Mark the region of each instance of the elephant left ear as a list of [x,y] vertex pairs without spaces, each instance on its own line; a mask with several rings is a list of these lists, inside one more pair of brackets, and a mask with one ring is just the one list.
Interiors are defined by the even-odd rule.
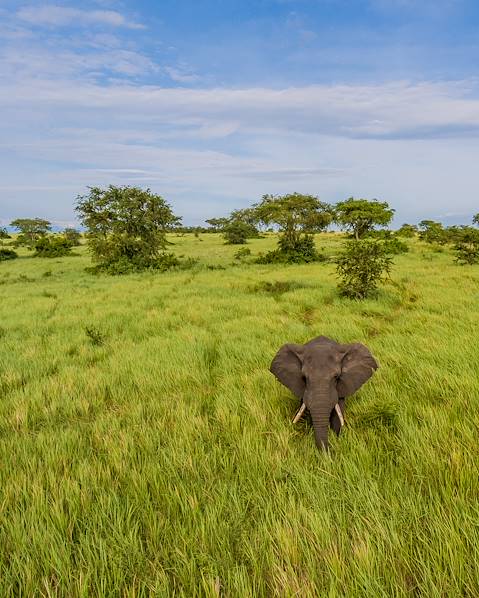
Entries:
[[337,385],[338,396],[342,398],[353,394],[369,379],[378,367],[378,364],[367,347],[360,343],[353,343],[355,344],[345,345],[346,351],[342,361],[342,370]]

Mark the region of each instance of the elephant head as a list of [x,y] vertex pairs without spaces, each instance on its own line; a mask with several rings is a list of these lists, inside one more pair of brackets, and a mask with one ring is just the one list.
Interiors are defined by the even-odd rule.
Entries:
[[344,423],[343,419],[345,398],[355,392],[372,376],[378,365],[366,346],[359,343],[349,344],[340,344],[324,336],[320,336],[303,345],[289,343],[282,346],[273,360],[270,369],[277,379],[303,401],[293,422],[297,421],[308,408],[312,419],[316,444],[321,449],[328,450],[328,423],[338,436]]

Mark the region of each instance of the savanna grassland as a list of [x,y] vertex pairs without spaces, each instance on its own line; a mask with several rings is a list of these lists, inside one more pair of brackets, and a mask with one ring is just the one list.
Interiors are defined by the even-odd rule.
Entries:
[[[170,236],[175,253],[200,259],[198,265],[185,271],[112,277],[85,272],[90,262],[85,246],[76,250],[77,256],[54,259],[33,258],[23,249],[19,259],[0,264],[0,596],[223,596],[474,597],[479,596],[479,266],[457,266],[449,250],[437,252],[418,241],[409,241],[411,252],[396,257],[391,279],[377,298],[359,302],[338,297],[333,263],[285,266],[243,264],[232,258],[238,247],[224,245],[220,235]],[[374,377],[347,404],[348,427],[340,439],[333,438],[331,455],[319,454],[308,423],[290,424],[298,401],[267,371],[273,355],[285,341],[304,342],[322,333],[343,342],[361,341],[369,347],[381,365]],[[327,256],[333,256],[342,242],[341,235],[325,234],[315,237]],[[248,243],[253,254],[275,247],[274,234]]]

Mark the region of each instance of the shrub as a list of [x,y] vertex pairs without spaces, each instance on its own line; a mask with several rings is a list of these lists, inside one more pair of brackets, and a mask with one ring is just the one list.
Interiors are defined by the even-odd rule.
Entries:
[[55,257],[59,257],[71,254],[72,243],[62,236],[50,236],[46,237],[42,237],[35,242],[35,257],[45,257],[50,258]]
[[106,339],[105,335],[98,329],[94,327],[90,327],[86,326],[85,329],[85,334],[89,339],[92,345],[97,346],[102,346]]
[[456,255],[456,262],[462,265],[470,265],[479,263],[479,230],[472,227],[464,227],[462,233],[460,240],[455,244],[454,248]]
[[424,241],[430,244],[438,244],[443,245],[448,242],[448,233],[441,223],[436,222],[429,220],[423,220],[418,225],[420,229],[419,238]]
[[247,257],[251,255],[251,250],[248,248],[241,248],[234,254],[234,258],[237,260],[242,260]]
[[396,231],[396,235],[400,237],[412,238],[416,236],[417,232],[418,231],[417,226],[405,223]]
[[63,236],[70,242],[72,246],[79,246],[80,244],[81,234],[80,232],[73,228],[66,228],[63,232]]
[[384,241],[384,246],[386,253],[395,255],[396,254],[404,253],[409,251],[409,247],[405,241],[395,237],[390,238],[386,238]]
[[343,251],[337,259],[337,274],[340,279],[338,288],[341,295],[355,299],[363,299],[375,294],[379,283],[389,274],[392,263],[392,259],[388,254],[385,244],[374,240],[364,239],[362,240],[351,240],[346,243]]
[[5,261],[14,259],[18,257],[18,254],[13,250],[4,248],[0,248],[0,261]]
[[308,263],[318,261],[324,261],[325,259],[322,255],[317,252],[314,241],[314,236],[307,235],[291,241],[287,236],[282,236],[278,241],[278,249],[269,252],[258,257],[256,262],[261,264],[280,263]]
[[7,229],[2,227],[0,227],[0,239],[10,239],[11,237],[8,233]]
[[244,244],[247,242],[247,238],[251,235],[251,227],[246,223],[239,221],[232,221],[224,227],[223,232],[223,236],[225,240],[226,244]]

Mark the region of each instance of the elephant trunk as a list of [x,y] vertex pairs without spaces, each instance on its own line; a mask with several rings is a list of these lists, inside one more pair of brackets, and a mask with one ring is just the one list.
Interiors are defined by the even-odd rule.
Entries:
[[329,390],[325,391],[322,391],[315,396],[310,403],[309,409],[312,420],[316,445],[317,445],[318,449],[327,451],[329,447],[328,442],[328,431],[330,415],[337,402],[337,397],[331,396],[331,392]]

